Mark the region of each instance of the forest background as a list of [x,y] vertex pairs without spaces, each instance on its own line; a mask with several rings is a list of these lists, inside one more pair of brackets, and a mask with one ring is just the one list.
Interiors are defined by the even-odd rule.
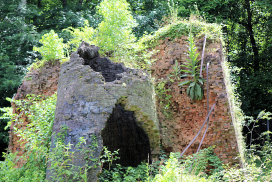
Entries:
[[[137,22],[137,26],[133,28],[133,33],[138,39],[144,34],[151,34],[162,26],[168,23],[167,18],[175,11],[177,18],[187,18],[192,14],[197,14],[203,17],[206,22],[221,24],[226,45],[227,59],[233,68],[232,73],[235,79],[237,86],[236,90],[242,103],[241,108],[247,116],[257,117],[259,113],[263,110],[272,112],[272,64],[271,60],[272,56],[272,2],[269,0],[252,1],[248,0],[176,0],[169,1],[155,0],[126,0],[130,5],[130,9],[134,18]],[[99,0],[0,0],[0,108],[10,106],[10,102],[6,100],[7,97],[11,98],[15,94],[25,75],[29,66],[42,56],[32,48],[41,46],[40,40],[43,35],[53,30],[66,42],[72,37],[71,32],[62,30],[71,27],[75,28],[84,27],[84,22],[88,21],[90,27],[96,28],[102,20],[101,16],[97,11],[97,7],[101,1]],[[4,129],[8,121],[0,119],[0,152],[7,148],[8,142],[8,131]],[[267,130],[261,128],[267,128],[267,121],[259,121],[259,127],[254,130],[254,138],[259,139],[262,133]],[[245,126],[244,134],[248,134],[248,130]],[[257,143],[261,143],[261,140],[256,140]]]

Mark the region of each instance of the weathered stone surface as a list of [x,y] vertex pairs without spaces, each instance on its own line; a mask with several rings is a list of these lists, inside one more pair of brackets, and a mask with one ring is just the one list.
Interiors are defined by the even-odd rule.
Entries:
[[[61,127],[61,123],[70,122],[70,128],[85,136],[91,133],[100,135],[99,131],[104,128],[117,103],[124,107],[125,111],[134,111],[137,125],[144,129],[150,140],[151,151],[152,155],[157,154],[158,138],[157,127],[158,125],[155,111],[153,85],[148,74],[142,71],[125,68],[123,72],[115,74],[117,79],[110,82],[106,81],[101,70],[97,71],[91,68],[88,60],[100,57],[98,53],[92,50],[98,50],[98,47],[92,46],[88,47],[84,42],[84,48],[81,50],[89,49],[90,53],[85,53],[86,51],[75,53],[71,56],[71,60],[62,66],[60,79],[62,83],[59,87],[58,104],[56,121]],[[225,163],[237,163],[238,148],[233,123],[231,116],[231,110],[226,91],[226,87],[221,65],[223,60],[222,47],[219,43],[209,43],[206,47],[204,63],[211,62],[209,78],[210,82],[210,106],[216,102],[216,107],[210,118],[210,126],[201,148],[205,148],[209,146],[216,145],[215,152]],[[173,112],[172,119],[166,118],[162,111],[163,109],[157,101],[157,104],[161,138],[163,147],[169,152],[181,152],[187,145],[195,135],[205,119],[207,114],[206,103],[206,98],[207,94],[204,88],[204,97],[202,101],[193,102],[186,94],[186,86],[181,88],[177,85],[182,81],[176,79],[175,82],[167,84],[167,88],[172,89],[167,93],[172,96],[171,100],[172,104],[171,109]],[[30,94],[50,96],[56,91],[59,77],[59,61],[45,63],[43,68],[36,70],[32,70],[25,78],[14,99],[25,99],[26,94]],[[182,35],[182,38],[170,41],[166,38],[165,40],[160,40],[160,45],[155,48],[159,51],[152,57],[157,60],[152,68],[153,70],[152,74],[156,79],[165,78],[173,71],[173,65],[176,61],[181,65],[186,61],[188,48],[187,37]],[[9,149],[13,152],[18,151],[18,156],[24,152],[23,147],[18,142],[20,137],[14,134],[12,124],[11,128]],[[191,154],[195,152],[201,139],[199,137],[189,149],[186,154]],[[28,122],[26,115],[20,116],[24,121],[22,125],[15,125],[19,128],[24,127]],[[200,52],[204,38],[195,41],[199,43],[198,52]],[[70,141],[80,135],[70,135]],[[103,137],[99,137],[100,145],[103,144]],[[13,104],[14,112],[20,113]],[[92,121],[92,124],[86,126],[87,121]],[[17,167],[20,167],[23,162],[19,161]],[[85,60],[81,57],[88,57]],[[203,87],[206,88],[206,81]],[[206,78],[205,72],[203,77]]]
[[[71,143],[74,147],[79,141],[80,136],[86,139],[85,149],[92,144],[94,135],[99,148],[94,152],[94,158],[99,158],[104,142],[103,137],[107,138],[106,130],[102,138],[102,132],[110,118],[116,118],[113,111],[115,107],[123,106],[125,112],[131,111],[132,115],[128,117],[135,117],[136,124],[139,128],[134,131],[142,130],[149,138],[150,149],[146,149],[146,153],[145,160],[150,152],[153,156],[159,153],[159,129],[156,112],[154,91],[153,84],[150,79],[150,75],[146,72],[141,70],[134,70],[129,68],[125,68],[121,65],[112,63],[106,58],[95,57],[91,60],[89,55],[99,55],[95,53],[85,53],[85,51],[99,50],[93,46],[86,48],[87,44],[84,44],[85,47],[76,52],[71,55],[70,61],[62,64],[60,74],[58,88],[57,103],[53,128],[52,144],[55,140],[56,134],[60,132],[61,126],[65,125],[69,127],[68,133],[65,139],[66,144]],[[105,81],[105,73],[103,69],[108,69],[119,70],[112,75],[116,75],[115,79],[111,81]],[[94,182],[97,178],[97,173],[101,170],[97,168],[89,172],[89,180]],[[84,166],[85,160],[79,160],[72,158],[72,164],[79,166]],[[97,72],[90,67],[94,64],[101,65]],[[131,145],[135,145],[137,138],[131,138]],[[47,171],[47,179],[50,179],[50,171]],[[88,54],[88,59],[84,56]],[[104,68],[102,64],[107,64]],[[118,76],[120,80],[115,80]],[[126,118],[121,119],[125,122]],[[90,161],[89,165],[93,165]],[[80,57],[81,54],[84,58]],[[148,142],[146,142],[148,147]],[[106,77],[111,75],[109,74]],[[122,125],[117,126],[121,127]]]
[[[239,156],[237,138],[233,123],[235,122],[232,118],[231,113],[233,111],[228,100],[227,90],[222,67],[222,63],[224,60],[223,50],[221,43],[212,42],[208,40],[207,41],[203,66],[206,67],[207,62],[210,62],[209,71],[209,103],[210,108],[215,103],[217,103],[209,119],[210,121],[210,125],[204,140],[200,149],[215,145],[214,153],[225,163],[235,164],[240,162],[237,156]],[[167,152],[182,152],[196,135],[203,123],[207,115],[207,81],[205,81],[203,86],[204,92],[204,98],[200,101],[194,101],[188,96],[186,92],[188,85],[185,85],[179,88],[179,83],[180,83],[191,78],[182,78],[181,80],[175,79],[173,83],[169,81],[165,87],[170,90],[166,93],[172,96],[170,109],[167,111],[171,113],[171,117],[166,117],[164,113],[165,111],[164,106],[160,104],[160,98],[157,98],[157,103],[158,117],[160,124],[160,131],[163,149],[164,147]],[[170,41],[166,38],[160,42],[161,44],[154,49],[159,50],[152,58],[156,60],[156,61],[152,68],[152,76],[157,79],[169,79],[169,75],[173,73],[173,63],[177,62],[182,67],[188,58],[188,46],[187,37],[183,36],[182,38]],[[196,152],[204,132],[204,128],[200,135],[185,154],[188,155],[192,154]],[[197,53],[202,53],[204,38],[203,37],[195,41],[198,50]],[[203,78],[206,79],[206,70],[203,70]],[[181,69],[185,69],[184,65]]]
[[77,52],[84,60],[84,65],[89,65],[92,69],[92,70],[96,72],[100,72],[104,78],[104,81],[109,82],[115,81],[116,79],[119,80],[121,79],[121,76],[117,74],[123,73],[125,70],[125,69],[122,64],[118,63],[113,63],[109,58],[105,57],[103,57],[101,58],[98,52],[99,49],[100,48],[94,45],[90,45],[87,43],[83,41],[81,45],[79,47],[77,51]]
[[87,43],[83,41],[77,50],[77,52],[80,56],[81,57],[87,59],[92,59],[96,57],[100,57],[99,53],[98,50],[99,52],[99,47],[98,47],[94,45],[90,45]]

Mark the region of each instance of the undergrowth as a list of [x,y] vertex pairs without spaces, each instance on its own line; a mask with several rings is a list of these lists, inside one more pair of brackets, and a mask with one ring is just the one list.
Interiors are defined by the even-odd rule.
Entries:
[[[65,144],[64,140],[66,136],[68,128],[67,126],[62,126],[61,131],[56,136],[55,141],[51,144],[52,129],[56,104],[57,94],[52,95],[52,96],[42,100],[40,96],[28,95],[26,100],[14,100],[8,99],[16,105],[20,113],[18,114],[13,114],[10,109],[6,108],[0,110],[9,111],[2,117],[11,119],[7,127],[9,127],[13,122],[13,134],[14,134],[20,137],[19,143],[21,151],[23,151],[23,155],[19,155],[18,152],[12,153],[12,151],[8,151],[8,153],[4,153],[5,161],[0,161],[0,181],[12,182],[17,181],[21,182],[34,181],[55,181],[59,182],[61,181],[66,182],[75,180],[78,181],[88,181],[87,177],[88,171],[98,167],[100,164],[99,159],[95,158],[93,154],[97,149],[96,137],[92,136],[93,143],[88,148],[88,150],[84,150],[84,145],[86,142],[84,138],[79,138],[79,142],[72,151],[71,144]],[[72,158],[76,159],[75,152],[80,156],[84,156],[84,160],[86,161],[85,165],[80,167],[76,166],[71,163]],[[28,124],[24,127],[24,116],[27,116],[28,120]],[[47,180],[45,179],[47,171],[51,174],[51,178]],[[50,145],[54,145],[54,146],[50,152]],[[89,165],[91,163],[95,165]]]
[[[197,155],[197,159],[194,163],[192,159],[195,156],[189,156],[184,159],[180,159],[180,153],[171,153],[169,158],[164,155],[161,156],[160,159],[152,164],[144,163],[144,162],[136,167],[124,167],[118,164],[114,166],[111,170],[103,170],[99,177],[99,181],[115,181],[119,182],[123,181],[126,182],[132,181],[133,182],[142,181],[149,182],[153,182],[184,181],[206,181],[205,177],[209,176],[205,173],[206,167],[210,164],[215,168],[209,174],[213,174],[219,171],[223,170],[222,163],[219,159],[213,152],[213,148],[211,147],[200,151]],[[192,163],[193,164],[192,171],[191,173],[189,169]]]
[[[51,131],[54,118],[54,114],[56,102],[56,93],[52,96],[42,101],[40,97],[34,97],[33,95],[29,95],[26,100],[19,100],[13,101],[18,107],[21,114],[17,115],[10,113],[9,112],[9,116],[6,113],[5,117],[9,117],[11,120],[8,124],[9,127],[13,122],[15,125],[13,128],[13,133],[19,136],[20,138],[19,142],[24,149],[23,155],[19,156],[17,152],[13,153],[9,150],[7,154],[4,153],[5,161],[1,161],[0,166],[0,181],[12,182],[17,181],[21,182],[34,181],[44,181],[47,167],[47,158],[49,150],[49,145],[51,138]],[[29,122],[26,127],[18,128],[16,126],[20,126],[23,123],[22,116],[25,115],[29,118]],[[17,166],[20,161],[21,165]]]
[[[96,165],[89,165],[88,163],[80,168],[71,164],[70,159],[73,158],[74,152],[69,144],[66,145],[62,142],[66,134],[67,127],[63,126],[56,141],[54,150],[49,152],[51,137],[51,131],[54,115],[56,100],[56,94],[42,101],[40,97],[28,96],[26,100],[14,101],[20,110],[20,114],[16,115],[10,112],[11,121],[9,125],[13,122],[20,124],[21,120],[21,116],[25,113],[29,119],[29,123],[26,128],[14,128],[14,133],[20,136],[25,150],[23,155],[19,157],[16,153],[3,154],[6,159],[0,163],[0,181],[14,182],[15,181],[45,181],[46,170],[50,170],[54,181],[88,181],[87,172],[94,167],[101,168],[103,162],[111,162],[118,158],[118,151],[106,151],[100,160],[92,157],[92,151],[96,150],[97,144],[93,143],[85,159],[95,161]],[[99,177],[99,181],[146,181],[150,182],[187,181],[209,181],[213,182],[222,181],[271,181],[272,169],[271,157],[272,151],[269,135],[269,133],[263,136],[267,141],[264,146],[261,146],[261,150],[257,150],[253,146],[247,152],[247,156],[243,166],[234,166],[230,167],[222,164],[218,157],[214,154],[213,147],[202,150],[196,154],[181,159],[179,153],[171,153],[169,158],[162,153],[160,159],[152,164],[144,163],[136,167],[124,167],[120,165],[112,165],[107,169],[103,169]],[[81,152],[83,157],[86,153],[81,149],[85,141],[82,137],[76,147]],[[21,166],[17,165],[20,160]],[[5,109],[7,112],[11,109]],[[261,114],[263,117],[267,114]],[[4,117],[8,117],[7,113]]]

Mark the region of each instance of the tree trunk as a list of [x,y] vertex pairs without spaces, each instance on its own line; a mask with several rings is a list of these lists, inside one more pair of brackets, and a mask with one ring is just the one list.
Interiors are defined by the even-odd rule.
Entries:
[[67,5],[67,0],[61,0],[63,8],[65,8]]
[[41,0],[38,0],[37,7],[40,8],[41,6]]
[[250,1],[248,0],[246,0],[245,2],[246,8],[245,6],[247,13],[247,25],[246,27],[249,33],[251,45],[252,45],[252,49],[254,54],[254,70],[259,70],[259,59],[258,48],[255,40],[252,24],[252,13],[250,5]]
[[79,0],[78,4],[81,6],[82,6],[83,0]]

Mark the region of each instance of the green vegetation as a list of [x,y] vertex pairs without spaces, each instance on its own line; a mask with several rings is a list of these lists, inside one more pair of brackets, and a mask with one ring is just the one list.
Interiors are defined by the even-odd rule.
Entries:
[[164,38],[168,37],[172,40],[176,38],[181,38],[181,36],[187,35],[191,32],[192,36],[197,37],[201,36],[206,33],[207,33],[207,38],[216,41],[220,41],[221,37],[222,39],[222,34],[221,27],[214,23],[206,23],[192,16],[193,17],[190,18],[194,20],[189,21],[185,19],[183,20],[178,21],[175,23],[170,24],[161,28],[152,34],[148,35],[142,37],[139,41],[143,44],[148,48],[152,48],[158,45],[158,41],[161,40],[166,39]]
[[33,48],[34,51],[40,52],[43,58],[41,59],[48,61],[54,61],[52,60],[63,58],[64,53],[63,50],[63,39],[58,37],[58,33],[57,35],[52,29],[49,33],[43,35],[41,40],[39,42],[43,44],[42,46],[38,48],[36,47]]
[[191,33],[190,33],[188,38],[189,40],[189,59],[187,59],[187,61],[184,66],[188,70],[181,70],[181,71],[186,73],[180,77],[192,77],[192,80],[182,81],[179,85],[181,88],[183,85],[190,84],[187,89],[187,93],[191,98],[193,100],[201,100],[204,92],[202,87],[200,86],[204,84],[204,79],[199,77],[200,73],[199,74],[200,67],[198,57],[199,53],[196,53],[197,48],[196,48],[194,43],[194,39]]
[[224,77],[226,85],[229,102],[230,107],[233,112],[231,113],[232,119],[234,125],[236,140],[237,138],[238,147],[242,164],[245,162],[245,154],[246,144],[244,140],[244,138],[242,134],[244,121],[245,121],[245,116],[242,110],[241,111],[239,96],[235,91],[237,86],[238,85],[234,84],[234,79],[235,81],[234,75],[231,75],[231,68],[229,63],[224,60],[223,65],[222,63]]
[[[0,181],[14,182],[15,181],[39,181],[44,180],[47,166],[46,160],[48,155],[49,149],[49,145],[51,138],[51,132],[54,119],[55,106],[56,102],[56,94],[44,100],[40,100],[40,97],[29,96],[28,100],[14,101],[19,107],[21,112],[19,113],[25,112],[31,122],[27,126],[26,125],[27,129],[19,128],[14,127],[14,133],[21,137],[21,142],[25,147],[25,153],[21,157],[17,157],[17,153],[11,153],[5,154],[6,161],[1,161],[0,166]],[[8,125],[15,121],[19,125],[22,121],[19,115],[15,115],[10,112],[10,119],[13,119]],[[17,161],[22,161],[26,163],[20,168],[15,168]]]
[[38,48],[39,47],[33,47],[33,50],[38,52],[41,54],[42,58],[42,60],[38,60],[38,61],[32,64],[28,67],[28,70],[36,69],[44,66],[44,63],[48,61],[52,61],[52,62],[58,59],[63,59],[64,57],[64,48],[63,39],[58,37],[58,33],[57,35],[52,29],[49,33],[43,35],[39,42],[42,43],[42,46]]
[[[25,127],[19,128],[14,127],[14,133],[21,137],[20,144],[24,147],[25,151],[22,156],[17,156],[17,152],[5,154],[6,161],[0,161],[0,181],[12,182],[17,181],[23,182],[28,181],[46,181],[45,178],[48,161],[50,165],[49,169],[55,181],[68,181],[73,179],[79,181],[87,181],[87,171],[94,167],[98,167],[99,164],[98,163],[99,159],[94,159],[93,154],[97,149],[96,137],[92,135],[93,143],[87,152],[82,146],[85,142],[85,138],[79,138],[80,142],[76,145],[74,150],[77,150],[83,156],[87,163],[79,169],[70,163],[71,158],[75,158],[74,153],[71,149],[71,145],[67,144],[64,144],[64,140],[68,127],[62,125],[61,132],[57,134],[56,141],[54,144],[56,147],[49,153],[53,125],[56,102],[56,94],[43,100],[38,96],[29,95],[26,100],[18,100],[14,101],[19,108],[21,114],[17,115],[11,113],[13,112],[6,113],[4,117],[14,118],[8,123],[14,122],[20,125],[23,120],[21,119],[22,111],[26,114],[30,122]],[[98,165],[89,166],[87,162],[90,161],[97,163]],[[23,165],[19,168],[15,168],[16,164],[20,161]]]
[[132,28],[136,26],[136,23],[132,16],[131,12],[129,10],[129,4],[124,0],[103,0],[98,7],[98,13],[103,16],[103,21],[99,24],[97,28],[98,34],[94,42],[105,52],[114,51],[120,46],[125,47],[128,43],[132,42],[135,38],[132,33]]
[[[49,153],[47,157],[48,161],[50,167],[48,169],[50,172],[51,177],[49,180],[68,182],[69,181],[77,181],[88,182],[88,171],[92,170],[92,168],[96,168],[100,166],[99,159],[94,158],[94,153],[98,148],[96,139],[96,136],[92,136],[92,144],[88,148],[88,150],[85,149],[84,145],[86,141],[83,137],[79,138],[79,141],[73,149],[70,143],[64,145],[64,141],[67,134],[67,130],[70,129],[66,126],[61,126],[61,132],[57,134],[56,140],[54,144],[52,144],[56,146]],[[85,161],[85,165],[80,167],[72,164],[71,161],[77,159],[78,155],[83,156]],[[95,162],[93,166],[89,165],[89,161]],[[43,178],[42,181],[48,181]],[[77,155],[74,153],[77,152]]]
[[171,101],[170,98],[173,97],[166,92],[171,91],[168,87],[168,89],[166,89],[166,84],[168,81],[163,79],[163,78],[159,80],[157,80],[156,88],[155,86],[155,91],[157,96],[160,100],[160,104],[162,104],[163,105],[165,109],[169,109],[170,105],[171,105]]
[[[261,126],[266,126],[266,117],[258,115],[262,110],[272,111],[271,79],[272,37],[271,31],[272,25],[272,2],[265,0],[256,1],[242,0],[216,0],[212,1],[194,0],[171,0],[167,1],[149,0],[123,0],[105,1],[95,0],[80,0],[76,1],[58,0],[27,0],[25,5],[22,0],[0,0],[0,107],[10,107],[10,102],[6,101],[6,97],[11,97],[15,93],[30,65],[34,68],[42,67],[45,61],[67,57],[76,49],[82,40],[99,45],[103,55],[110,56],[115,62],[124,62],[126,66],[150,70],[153,60],[151,59],[153,52],[148,49],[156,47],[160,41],[168,37],[172,40],[189,34],[190,46],[188,65],[175,65],[173,75],[169,80],[163,79],[154,81],[157,83],[156,92],[160,102],[166,110],[171,106],[171,96],[168,92],[167,82],[179,77],[180,73],[185,71],[180,69],[186,67],[189,76],[193,77],[187,90],[192,99],[201,99],[203,95],[202,87],[203,80],[199,80],[197,62],[193,41],[193,37],[197,38],[206,33],[209,40],[219,41],[223,38],[226,43],[226,54],[228,62],[224,61],[224,76],[226,80],[230,102],[234,112],[232,113],[239,150],[243,164],[241,168],[222,166],[211,150],[200,152],[194,164],[191,157],[181,160],[175,154],[171,154],[169,159],[162,159],[156,164],[149,165],[143,164],[137,168],[117,166],[112,166],[108,172],[104,171],[100,176],[101,181],[135,181],[139,180],[148,181],[271,181],[271,144],[268,131]],[[48,158],[56,159],[54,164],[55,178],[63,182],[70,176],[80,181],[86,180],[87,165],[71,176],[68,160],[58,160],[58,156],[71,148],[58,140],[58,147],[49,158],[49,146],[56,99],[56,95],[43,101],[36,97],[32,96],[23,101],[14,101],[27,114],[31,121],[26,130],[13,129],[25,142],[26,153],[18,158],[14,153],[5,154],[6,161],[0,163],[0,181],[44,181]],[[11,114],[4,115],[0,121],[0,148],[7,148],[8,134],[4,129],[6,125],[10,126],[8,115],[17,122],[21,122],[18,116],[12,116],[10,108],[2,109],[0,115],[7,111]],[[243,127],[250,140],[262,144],[257,146],[248,146],[248,151],[241,132]],[[215,163],[216,170],[210,172],[206,171],[207,159],[209,164]],[[18,160],[27,162],[20,168],[13,168]],[[256,135],[252,135],[257,125],[260,129]],[[190,21],[186,20],[191,14],[196,14]],[[245,119],[244,113],[254,118]],[[199,21],[201,15],[206,21]],[[83,137],[78,145],[84,143]],[[179,85],[186,85],[185,81]],[[115,158],[106,158],[111,161]],[[68,152],[69,156],[74,154]]]
[[69,32],[72,36],[72,38],[67,42],[67,46],[65,47],[71,52],[72,50],[72,52],[76,51],[79,46],[80,45],[82,41],[88,42],[92,42],[92,41],[94,38],[95,30],[91,27],[89,27],[89,23],[87,19],[84,23],[84,27],[75,28],[71,27],[68,28],[63,30]]

